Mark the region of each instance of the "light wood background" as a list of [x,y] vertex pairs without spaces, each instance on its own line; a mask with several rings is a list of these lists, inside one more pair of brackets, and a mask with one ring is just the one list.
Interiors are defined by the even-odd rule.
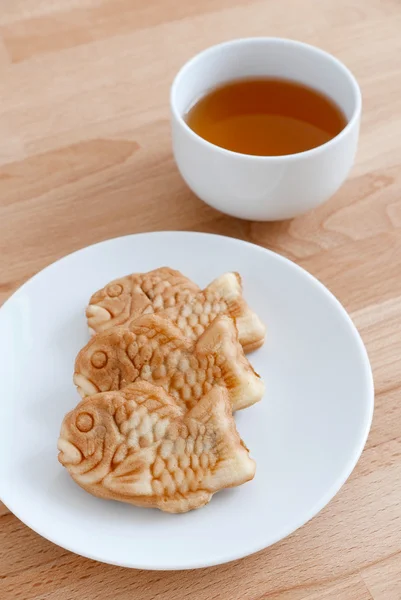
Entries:
[[[284,254],[313,273],[331,289],[350,312],[368,348],[375,376],[376,406],[372,431],[361,459],[349,481],[325,510],[295,534],[261,553],[232,564],[195,572],[149,573],[103,565],[76,556],[35,535],[0,504],[0,600],[156,599],[291,600],[401,600],[401,25],[401,0],[66,0],[3,0],[0,6],[0,301],[5,300],[20,284],[49,263],[78,248],[114,236],[147,230],[184,229],[215,232],[249,240]],[[220,215],[193,197],[182,181],[172,159],[168,115],[168,91],[175,72],[190,56],[209,45],[230,38],[256,35],[289,36],[318,45],[343,59],[359,79],[365,101],[358,159],[349,180],[332,200],[319,209],[293,221],[269,224],[244,222]]]

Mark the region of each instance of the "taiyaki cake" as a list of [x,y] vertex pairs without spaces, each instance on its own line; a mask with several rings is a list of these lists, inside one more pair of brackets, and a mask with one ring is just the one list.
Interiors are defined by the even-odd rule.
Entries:
[[117,392],[100,393],[84,400],[64,418],[58,443],[60,463],[65,466],[74,480],[89,493],[102,498],[118,500],[140,506],[153,507],[172,513],[181,513],[206,505],[214,493],[224,488],[240,485],[254,478],[255,464],[237,433],[227,389],[214,386],[189,412],[183,409],[161,388],[145,382],[137,382]]
[[130,321],[145,313],[155,313],[167,317],[180,328],[189,339],[197,340],[218,315],[225,314],[235,319],[240,342],[246,353],[263,345],[265,334],[265,327],[256,314],[249,308],[242,295],[241,277],[236,273],[227,273],[216,279],[202,291],[190,280],[177,271],[164,267],[142,274],[134,274],[115,280],[93,295],[86,310],[89,328],[92,333],[104,331],[116,326],[128,326]]
[[78,355],[75,364],[74,381],[82,397],[102,392],[119,390],[138,380],[146,381],[161,387],[172,396],[182,408],[191,409],[215,384],[227,387],[233,410],[245,408],[260,400],[264,392],[264,384],[248,361],[238,340],[238,334],[233,320],[227,316],[218,316],[197,341],[193,342],[186,337],[180,329],[169,320],[158,314],[143,315],[131,322],[128,329],[124,327],[114,328],[95,335]]

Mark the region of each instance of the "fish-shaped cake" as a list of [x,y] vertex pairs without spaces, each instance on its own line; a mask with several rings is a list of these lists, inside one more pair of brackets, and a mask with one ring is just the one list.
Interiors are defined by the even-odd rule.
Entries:
[[140,506],[153,507],[169,512],[178,513],[201,507],[209,502],[214,493],[224,488],[241,485],[254,477],[255,465],[237,432],[226,388],[215,387],[189,411],[185,411],[161,388],[145,382],[137,382],[117,392],[100,393],[84,400],[64,418],[58,443],[60,463],[65,466],[74,480],[86,491],[101,498],[118,500]]
[[138,380],[146,381],[162,387],[168,393],[184,408],[190,409],[215,385],[227,386],[233,410],[245,408],[253,404],[262,398],[264,391],[264,384],[248,361],[238,340],[238,334],[233,320],[226,316],[217,317],[197,341],[193,342],[184,336],[181,330],[169,320],[159,315],[149,314],[140,317],[130,323],[129,328],[119,327],[95,335],[76,357],[74,381],[82,398],[100,392],[119,390]]
[[241,279],[238,273],[227,273],[216,279],[202,291],[194,283],[179,272],[166,267],[163,267],[143,274],[134,274],[115,280],[93,295],[86,310],[89,328],[92,333],[104,331],[116,326],[128,326],[130,321],[145,313],[155,313],[168,318],[180,328],[189,339],[197,340],[218,315],[227,315],[235,319],[240,342],[246,353],[263,345],[265,334],[265,327],[255,312],[250,309],[243,297]]

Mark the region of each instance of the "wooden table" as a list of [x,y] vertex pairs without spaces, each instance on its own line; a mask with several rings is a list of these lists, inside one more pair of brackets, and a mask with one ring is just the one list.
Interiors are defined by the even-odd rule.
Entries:
[[[31,531],[0,505],[0,600],[41,600],[189,598],[235,600],[401,600],[401,44],[401,6],[399,0],[55,0],[4,0],[0,10],[0,298],[3,302],[25,280],[51,262],[76,249],[110,237],[147,230],[184,229],[214,232],[253,241],[287,256],[321,279],[348,309],[363,337],[371,357],[376,387],[376,408],[372,430],[364,454],[347,484],[325,510],[292,536],[256,555],[233,564],[194,572],[155,573],[126,570],[93,562],[63,551]],[[169,127],[168,94],[173,75],[190,56],[209,45],[230,38],[257,35],[289,36],[318,45],[343,59],[359,79],[365,101],[359,153],[350,178],[337,195],[323,207],[293,221],[277,223],[250,223],[223,216],[194,198],[182,181],[172,159]]]

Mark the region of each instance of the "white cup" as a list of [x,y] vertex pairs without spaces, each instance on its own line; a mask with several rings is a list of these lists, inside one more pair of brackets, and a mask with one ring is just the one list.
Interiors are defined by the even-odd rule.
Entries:
[[[305,212],[323,203],[338,190],[346,178],[352,166],[357,147],[361,110],[361,92],[355,77],[338,59],[316,47],[296,41],[277,38],[251,38],[234,40],[214,46],[200,53],[184,65],[175,78],[171,91],[171,109],[173,152],[180,172],[187,184],[199,198],[220,211],[239,218],[264,221],[290,218]],[[341,108],[347,120],[347,125],[338,135],[323,145],[302,153],[280,156],[253,156],[230,151],[206,141],[189,128],[184,119],[189,108],[208,91],[225,82],[251,76],[256,77],[279,77],[302,83],[327,95]]]

